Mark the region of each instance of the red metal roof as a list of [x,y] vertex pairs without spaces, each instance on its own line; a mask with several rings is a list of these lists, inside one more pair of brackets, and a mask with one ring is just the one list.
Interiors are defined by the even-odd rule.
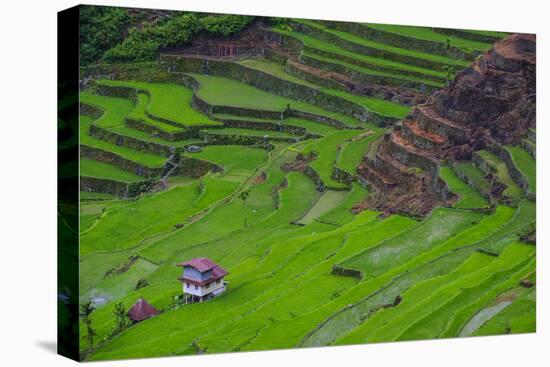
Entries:
[[142,321],[151,317],[158,315],[159,311],[142,298],[139,298],[136,302],[128,312],[128,317],[132,320],[137,322]]
[[176,266],[180,266],[184,267],[187,266],[191,266],[198,270],[200,272],[204,272],[212,269],[218,265],[211,260],[207,258],[203,257],[204,258],[195,258],[185,262],[179,264]]
[[189,282],[193,284],[202,285],[210,282],[215,281],[229,274],[227,271],[219,266],[211,260],[207,258],[196,258],[176,265],[181,267],[190,266],[196,269],[201,272],[212,270],[210,277],[201,281],[193,280],[195,279],[186,278],[185,275],[179,279],[183,282]]

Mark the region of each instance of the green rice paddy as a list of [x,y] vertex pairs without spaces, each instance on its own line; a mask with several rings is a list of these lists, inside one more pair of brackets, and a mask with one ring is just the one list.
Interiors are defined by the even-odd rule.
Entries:
[[[362,122],[349,115],[259,89],[234,79],[202,74],[188,74],[200,84],[195,92],[180,84],[98,79],[99,84],[134,88],[137,92],[135,100],[105,96],[92,89],[80,93],[80,103],[101,109],[100,117],[80,116],[80,145],[111,153],[117,160],[160,170],[172,154],[194,159],[191,164],[215,163],[216,168],[197,176],[178,173],[156,182],[155,190],[124,199],[108,193],[80,191],[80,299],[96,303],[91,319],[97,334],[93,350],[88,349],[85,324],[81,321],[81,350],[89,361],[269,349],[529,332],[535,331],[535,288],[518,290],[520,280],[534,278],[536,247],[521,240],[535,229],[536,206],[512,178],[509,166],[488,151],[478,152],[506,187],[505,194],[515,200],[488,202],[485,198],[492,188],[486,176],[471,160],[440,167],[439,175],[458,198],[450,207],[436,207],[425,219],[365,210],[365,201],[374,189],[356,178],[358,165],[366,158],[373,158],[386,130],[367,121]],[[342,45],[291,29],[276,31],[304,42],[307,56],[346,67],[360,73],[383,76],[435,86],[445,81],[445,73],[437,68],[421,67],[411,59],[464,67],[468,62],[377,42],[306,20],[295,21],[342,40]],[[229,271],[227,292],[206,302],[181,305],[176,298],[182,295],[178,263],[197,257],[208,257]],[[249,58],[238,61],[244,66],[262,71],[276,78],[315,89],[323,96],[338,96],[384,116],[404,117],[411,107],[387,100],[318,85],[287,72],[285,65],[262,58]],[[111,338],[114,305],[119,301],[128,309],[141,296],[162,312],[157,316],[135,324]],[[138,182],[144,178],[98,156],[80,158],[81,175],[128,183]],[[486,44],[439,34],[428,28],[369,25],[380,30],[436,42],[448,42],[464,50],[483,50]],[[536,192],[535,160],[521,147],[507,146],[514,164],[528,183],[529,191]],[[256,113],[203,114],[190,105],[194,94],[211,105],[251,109]],[[211,145],[202,135],[218,134],[259,139],[257,145],[247,146],[229,140],[227,145]],[[289,108],[318,116],[314,120],[306,117],[261,118],[263,112],[281,112]],[[403,61],[355,52],[344,41],[407,59]],[[261,123],[305,128],[310,136],[263,128]],[[89,134],[92,124],[116,135],[112,138]],[[225,120],[249,123],[246,128],[219,126]],[[300,142],[272,140],[266,147],[263,137],[300,138]],[[133,127],[127,119],[139,120],[146,128]],[[195,134],[177,136],[191,127],[198,127]],[[345,181],[334,173],[340,170],[352,179]],[[186,149],[190,145],[201,146],[196,153]],[[158,132],[176,137],[169,140]],[[510,302],[498,306],[504,297]]]

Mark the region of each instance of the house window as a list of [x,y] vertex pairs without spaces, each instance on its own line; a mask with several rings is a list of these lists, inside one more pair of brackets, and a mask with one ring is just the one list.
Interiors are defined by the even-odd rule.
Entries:
[[198,290],[198,285],[196,285],[194,286],[195,290]]
[[209,288],[210,287],[210,283],[207,283],[206,286],[206,288]]
[[190,286],[190,284],[188,281],[186,284],[187,288],[191,287]]
[[220,283],[220,279],[216,280],[216,283],[219,284]]

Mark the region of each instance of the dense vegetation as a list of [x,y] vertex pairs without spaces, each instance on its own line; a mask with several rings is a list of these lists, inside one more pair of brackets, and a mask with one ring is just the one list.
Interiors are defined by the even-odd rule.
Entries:
[[149,20],[146,13],[131,16],[128,9],[118,8],[89,6],[83,8],[81,16],[80,40],[81,44],[81,60],[84,65],[94,62],[100,59],[107,62],[130,62],[154,60],[161,49],[186,44],[196,35],[202,31],[212,35],[226,37],[241,31],[253,21],[254,17],[250,16],[202,14],[175,12],[159,19]]
[[[512,157],[508,162],[490,151],[478,151],[479,160],[441,164],[438,172],[454,198],[447,207],[437,207],[425,218],[383,214],[360,205],[371,194],[372,186],[359,178],[358,165],[376,154],[388,127],[377,125],[348,108],[339,109],[323,102],[334,96],[373,113],[395,119],[405,116],[411,107],[395,100],[357,94],[293,73],[278,60],[258,57],[229,61],[285,83],[309,88],[320,96],[307,102],[287,89],[271,90],[231,73],[225,76],[185,72],[174,79],[164,66],[155,70],[153,63],[124,65],[116,80],[107,80],[101,72],[80,95],[80,146],[87,153],[80,160],[80,177],[98,180],[109,185],[84,188],[80,196],[80,299],[86,307],[80,321],[82,356],[88,360],[175,355],[479,335],[529,332],[535,329],[535,248],[524,239],[535,230],[535,204],[530,193],[536,192],[535,159],[519,145],[502,147]],[[97,27],[102,20],[110,24],[105,35],[86,37],[86,62],[151,60],[165,47],[182,45],[202,31],[225,38],[249,25],[253,17],[172,13],[153,23],[134,15],[117,9],[89,7],[85,27]],[[464,60],[378,42],[313,21],[287,20],[274,23],[277,32],[305,43],[312,54],[323,53],[327,64],[362,63],[359,74],[379,75],[379,67],[394,78],[441,84],[444,79],[440,64],[463,67]],[[183,305],[177,263],[196,257],[209,257],[229,271],[227,292],[207,302]],[[132,325],[123,315],[141,296],[161,311],[160,316]],[[446,38],[426,28],[372,26],[379,29],[439,43]],[[109,193],[110,185],[136,185],[152,179],[157,185],[133,196]],[[467,49],[486,48],[490,46],[452,36],[452,45]],[[168,174],[174,155],[193,163],[184,171]],[[495,182],[504,184],[504,200],[493,201],[488,194]],[[390,59],[357,51],[357,45],[386,52]],[[311,33],[288,26],[294,22],[310,27]],[[284,115],[291,109],[297,116]]]

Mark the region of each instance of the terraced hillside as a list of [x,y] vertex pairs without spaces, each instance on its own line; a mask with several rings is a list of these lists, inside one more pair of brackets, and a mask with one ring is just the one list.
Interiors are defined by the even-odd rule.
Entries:
[[[494,139],[494,145],[471,146],[470,154],[445,155],[441,152],[459,152],[454,139],[463,130],[433,107],[433,93],[459,80],[476,57],[490,49],[499,36],[495,33],[292,19],[275,25],[260,19],[232,39],[237,50],[220,56],[222,40],[206,37],[161,53],[157,62],[94,65],[82,70],[80,101],[80,301],[91,301],[95,308],[89,317],[96,335],[91,346],[87,326],[81,319],[81,356],[87,360],[97,360],[331,345],[383,341],[529,332],[535,331],[535,126],[512,133],[515,139]],[[227,291],[207,302],[184,304],[177,264],[196,257],[208,257],[229,271]],[[120,302],[127,311],[141,296],[160,311],[159,315],[123,328],[115,328],[114,308]],[[250,32],[254,32],[254,47],[246,48]],[[437,188],[441,196],[433,196],[425,187]],[[505,69],[515,58],[503,58]]]

